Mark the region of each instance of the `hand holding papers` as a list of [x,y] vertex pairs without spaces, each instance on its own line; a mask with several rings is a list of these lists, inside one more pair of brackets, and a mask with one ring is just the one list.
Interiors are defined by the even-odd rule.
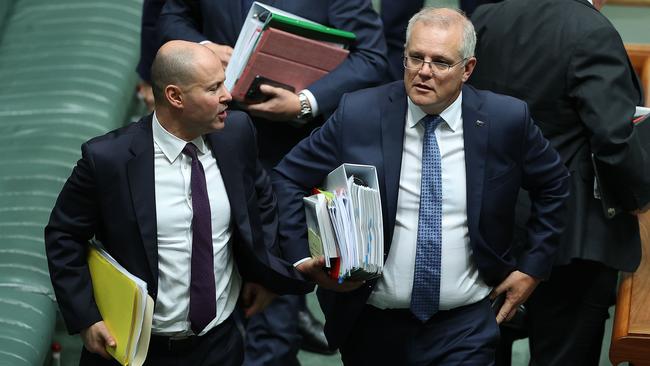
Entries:
[[340,280],[366,280],[380,276],[383,268],[383,222],[379,189],[375,167],[365,165],[343,164],[328,175],[325,184],[326,190],[320,190],[317,194],[304,198],[310,250],[313,257],[324,256],[324,266],[330,269],[330,277]]
[[355,39],[354,34],[325,26],[258,2],[254,2],[250,9],[238,38],[230,61],[226,70],[226,87],[230,90],[234,100],[248,103],[259,102],[259,88],[260,80],[265,80],[269,84],[297,92],[303,89],[335,68],[346,59],[348,52],[344,47]]
[[154,303],[152,298],[148,295],[146,283],[128,272],[104,250],[91,246],[88,255],[88,265],[92,280],[94,297],[105,324],[117,344],[116,347],[107,347],[106,351],[121,364],[139,366],[144,363],[149,345]]

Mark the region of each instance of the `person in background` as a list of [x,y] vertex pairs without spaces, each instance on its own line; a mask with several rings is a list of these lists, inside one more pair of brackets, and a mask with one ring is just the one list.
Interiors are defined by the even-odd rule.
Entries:
[[[563,226],[569,176],[559,157],[532,121],[526,104],[514,98],[479,90],[465,84],[477,62],[474,53],[476,37],[472,23],[458,10],[427,8],[414,15],[409,22],[404,62],[404,80],[348,94],[343,97],[336,112],[323,126],[297,145],[274,169],[272,181],[278,200],[281,246],[293,250],[284,254],[292,261],[301,261],[297,268],[318,284],[318,297],[326,319],[325,331],[331,348],[339,346],[345,365],[493,365],[499,336],[498,324],[512,317],[518,305],[525,301],[540,281],[548,276]],[[342,163],[368,164],[377,167],[384,227],[385,266],[381,278],[363,283],[348,282],[341,285],[327,276],[323,268],[323,258],[310,258],[302,198]],[[518,263],[510,253],[514,229],[516,199],[521,186],[529,191],[533,204],[527,230],[531,245]],[[490,298],[503,300],[503,304],[492,309]]]
[[[337,0],[317,1],[287,0],[282,2],[260,1],[273,6],[324,25],[353,32],[357,39],[351,47],[349,56],[339,67],[303,90],[297,90],[293,93],[281,88],[262,84],[261,91],[269,97],[267,101],[246,106],[246,111],[251,114],[258,133],[258,142],[260,157],[264,166],[269,170],[299,141],[305,137],[331,113],[344,93],[378,84],[384,76],[386,68],[386,49],[380,21],[369,0]],[[306,309],[305,297],[285,296],[277,298],[265,312],[250,320],[247,329],[247,347],[245,365],[299,365],[296,355],[299,348],[330,354],[321,326]],[[228,64],[239,33],[253,0],[237,0],[224,2],[213,0],[168,0],[161,14],[159,26],[160,34],[163,40],[180,39],[204,43],[220,57],[224,65]]]
[[[403,72],[402,59],[404,51],[404,45],[406,29],[408,21],[412,15],[419,11],[424,6],[425,0],[403,0],[399,1],[391,0],[382,0],[380,3],[380,13],[384,28],[384,33],[387,46],[387,53],[389,66],[387,76],[387,81],[401,80]],[[466,15],[471,15],[475,8],[481,4],[495,2],[500,0],[460,0],[460,9],[464,11]]]
[[82,144],[82,156],[62,189],[45,230],[46,251],[52,283],[61,312],[70,333],[80,332],[84,345],[80,365],[120,365],[108,356],[105,348],[117,345],[109,332],[93,299],[93,287],[87,264],[88,241],[95,237],[127,271],[146,282],[148,293],[156,301],[146,365],[241,365],[244,355],[243,338],[232,317],[237,307],[242,307],[246,316],[252,316],[271,302],[276,293],[305,293],[314,289],[292,266],[271,254],[277,240],[277,208],[268,177],[258,160],[253,125],[246,114],[226,111],[231,98],[224,85],[224,71],[218,58],[206,47],[192,42],[174,41],[162,46],[153,62],[152,77],[156,111],[137,122]]
[[140,79],[137,86],[138,95],[143,101],[149,113],[153,112],[154,104],[154,99],[151,84],[151,65],[160,45],[157,29],[157,23],[160,12],[166,0],[144,0],[143,3],[141,26],[140,58],[137,66],[136,71]]
[[[558,152],[571,174],[571,191],[567,224],[550,278],[542,283],[526,303],[532,365],[598,365],[608,308],[614,304],[618,271],[634,272],[640,262],[641,250],[637,216],[624,212],[609,220],[605,215],[600,201],[594,197],[594,171],[591,156],[603,166],[601,173],[615,188],[616,199],[630,211],[643,207],[650,199],[650,163],[631,122],[635,109],[642,99],[641,89],[629,61],[621,38],[608,19],[599,12],[604,0],[508,0],[501,3],[479,7],[472,17],[478,33],[477,57],[480,61],[469,81],[474,86],[520,98],[530,105],[532,116],[544,135]],[[523,194],[518,201],[522,212],[526,212],[529,202]],[[519,227],[525,225],[527,216],[520,214]],[[525,248],[528,243],[523,237],[520,246]]]

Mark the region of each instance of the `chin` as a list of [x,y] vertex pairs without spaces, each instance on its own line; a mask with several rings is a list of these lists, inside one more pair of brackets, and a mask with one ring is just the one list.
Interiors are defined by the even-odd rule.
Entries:
[[436,103],[436,99],[429,95],[416,94],[413,96],[411,96],[411,100],[412,100],[414,104],[418,105],[420,107],[425,107]]

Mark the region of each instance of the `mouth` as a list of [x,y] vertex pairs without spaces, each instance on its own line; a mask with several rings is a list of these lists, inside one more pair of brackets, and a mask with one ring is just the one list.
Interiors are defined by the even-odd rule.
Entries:
[[435,91],[433,88],[423,83],[417,83],[413,85],[418,91],[424,92],[428,92]]
[[218,113],[218,117],[223,120],[227,117],[227,111],[228,110],[224,109],[222,111]]

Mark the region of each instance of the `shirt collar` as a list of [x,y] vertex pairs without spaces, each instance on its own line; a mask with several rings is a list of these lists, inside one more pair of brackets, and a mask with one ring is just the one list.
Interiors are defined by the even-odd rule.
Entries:
[[[443,119],[452,132],[457,131],[461,126],[462,121],[461,117],[462,113],[462,91],[461,91],[455,101],[439,114]],[[411,128],[415,127],[426,114],[420,107],[413,103],[409,96],[407,97],[408,103],[408,112],[411,117],[408,121],[410,129]]]
[[[163,153],[170,163],[170,164],[174,162],[182,152],[183,149],[188,142],[181,139],[167,131],[160,123],[155,112],[154,111],[152,129],[154,142],[159,146]],[[200,155],[206,154],[209,150],[202,136],[200,136],[189,142],[197,146]]]

